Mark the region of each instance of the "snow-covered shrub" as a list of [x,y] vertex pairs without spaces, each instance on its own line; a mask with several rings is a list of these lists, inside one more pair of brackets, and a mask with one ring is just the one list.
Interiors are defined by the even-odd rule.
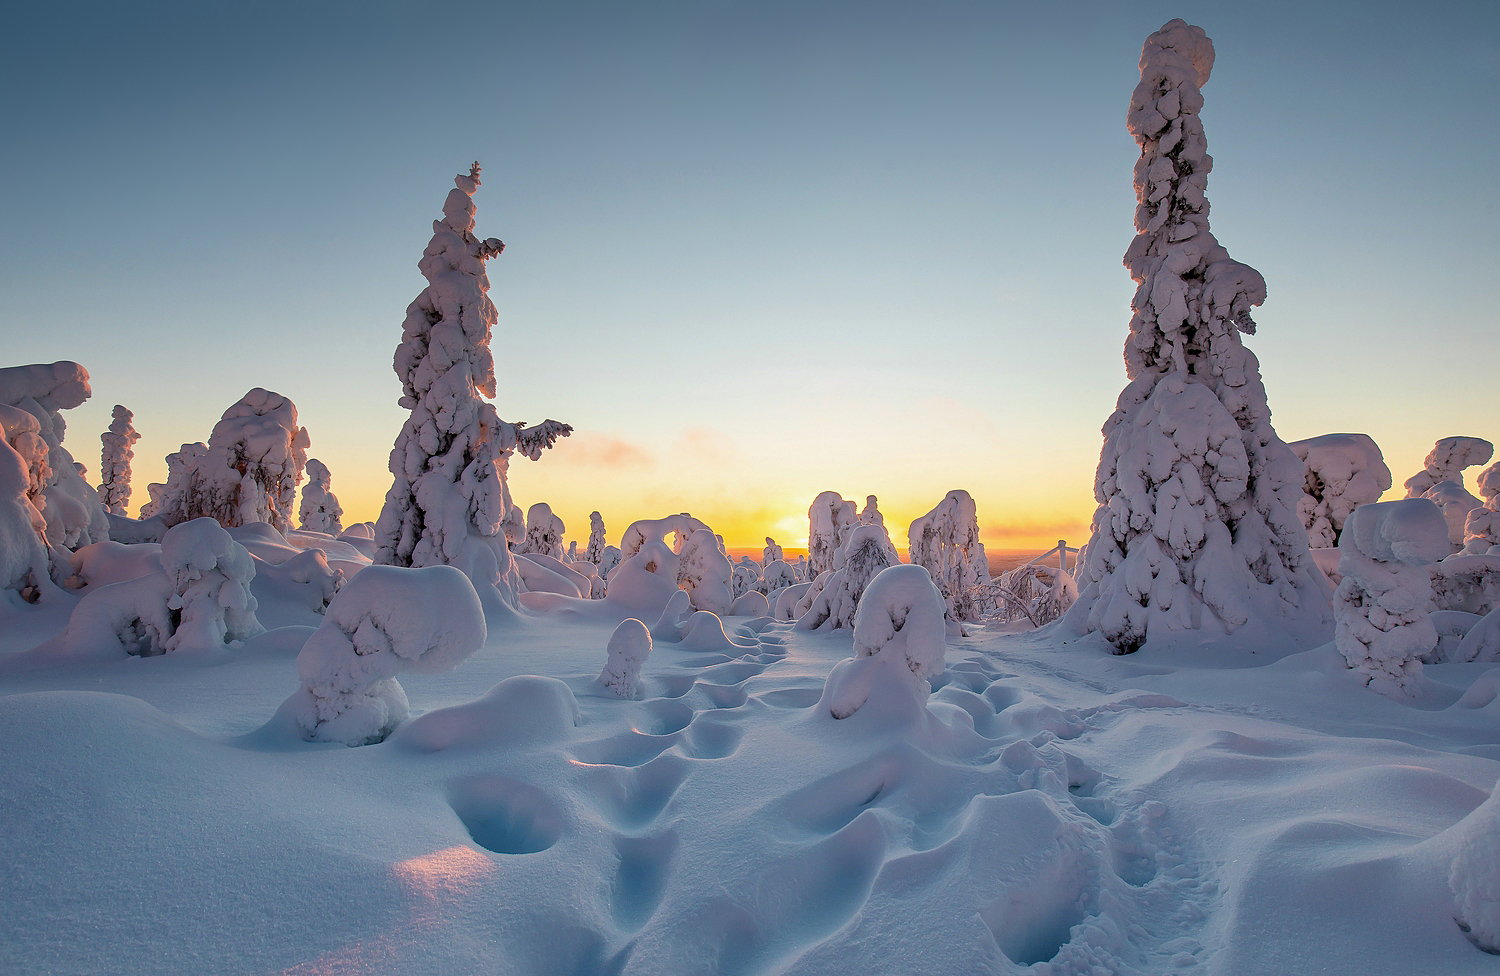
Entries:
[[770,566],[771,563],[785,560],[782,547],[777,544],[774,539],[768,536],[765,539],[766,544],[763,550],[763,554],[761,564],[763,568]]
[[945,603],[926,569],[916,565],[898,565],[883,570],[866,586],[854,623],[854,657],[841,662],[830,672],[820,704],[839,720],[854,714],[880,685],[895,686],[924,704],[930,693],[930,679],[943,672],[946,647]]
[[131,493],[131,462],[134,455],[133,446],[141,437],[132,425],[133,412],[118,403],[113,409],[111,426],[101,436],[101,481],[97,489],[100,500],[107,512],[121,516],[126,515]]
[[1500,603],[1500,554],[1460,554],[1451,555],[1428,567],[1433,587],[1435,606],[1440,609],[1457,610],[1480,614],[1488,613]]
[[854,502],[845,500],[835,491],[825,491],[816,496],[809,509],[809,573],[815,576],[834,569],[835,553],[841,544],[843,531],[859,522]]
[[925,567],[943,595],[949,620],[977,620],[980,616],[972,601],[972,588],[990,581],[987,555],[980,540],[976,505],[968,492],[960,489],[949,492],[933,510],[911,523],[908,534],[910,563]]
[[883,524],[869,523],[854,528],[838,555],[838,568],[832,572],[797,623],[797,628],[806,630],[839,629],[853,626],[861,599],[873,579],[884,570],[899,563]]
[[457,176],[418,268],[429,283],[409,307],[392,365],[404,388],[399,404],[411,411],[393,447],[388,465],[394,477],[378,522],[376,562],[401,567],[458,565],[484,597],[514,611],[519,579],[508,548],[505,523],[512,507],[506,476],[511,455],[517,451],[534,460],[559,437],[572,433],[570,426],[549,420],[534,428],[502,421],[489,401],[496,393],[496,373],[489,341],[498,314],[489,297],[485,262],[503,251],[500,240],[475,238],[473,194],[480,184],[477,163],[467,176]]
[[742,616],[755,617],[770,616],[771,610],[769,602],[765,596],[757,591],[752,589],[736,598],[729,611],[729,616]]
[[583,558],[597,567],[601,565],[606,545],[606,532],[605,525],[600,512],[595,511],[590,514],[590,533]]
[[1444,481],[1452,481],[1462,486],[1463,482],[1462,471],[1469,467],[1487,463],[1493,455],[1493,444],[1481,438],[1469,436],[1453,436],[1438,440],[1424,461],[1424,468],[1405,482],[1406,498],[1423,497],[1434,486]]
[[769,597],[780,589],[797,583],[798,579],[794,570],[789,564],[782,560],[776,560],[765,564],[761,580],[757,588],[763,592]]
[[184,445],[180,453],[168,457],[168,483],[147,487],[153,503],[143,508],[143,515],[158,515],[172,525],[202,517],[212,517],[228,528],[264,521],[283,533],[291,528],[297,485],[302,477],[309,440],[305,428],[298,426],[296,406],[285,396],[257,387],[227,409],[213,429],[207,445]]
[[613,632],[606,647],[607,661],[598,681],[620,698],[633,699],[637,696],[637,685],[641,669],[652,649],[651,633],[643,621],[635,618],[627,618],[619,624]]
[[1346,521],[1339,545],[1342,580],[1334,596],[1335,642],[1350,668],[1360,672],[1372,689],[1393,697],[1411,694],[1423,669],[1419,659],[1437,644],[1437,634],[1428,616],[1434,608],[1429,565],[1448,554],[1447,527],[1435,505],[1424,498],[1362,505]]
[[1230,633],[1256,617],[1308,644],[1326,640],[1328,609],[1325,585],[1312,571],[1306,532],[1297,514],[1305,467],[1274,431],[1257,361],[1239,337],[1255,328],[1250,312],[1267,294],[1260,273],[1232,259],[1210,232],[1205,191],[1211,162],[1199,113],[1215,52],[1202,30],[1175,19],[1147,39],[1140,59],[1141,79],[1131,98],[1126,123],[1143,151],[1135,167],[1137,235],[1124,255],[1137,287],[1125,353],[1128,382],[1103,430],[1105,440],[1096,477],[1092,534],[1079,575],[1080,596],[1066,617],[1076,632],[1101,631],[1119,654],[1137,650],[1154,633],[1204,628]]
[[296,661],[302,687],[291,699],[295,716],[307,739],[355,746],[381,742],[408,714],[408,699],[395,676],[402,671],[431,674],[451,670],[483,645],[487,635],[484,614],[478,596],[465,574],[452,567],[442,565],[416,569],[379,566],[368,567],[349,580],[329,606],[322,623],[305,644]]
[[1029,563],[1006,571],[998,578],[969,590],[968,596],[980,617],[994,617],[1004,622],[1025,618],[1033,627],[1039,627],[1059,618],[1077,600],[1078,592],[1075,577],[1055,566]]
[[519,546],[512,547],[514,552],[540,554],[557,558],[562,556],[562,537],[566,530],[564,522],[554,514],[547,503],[539,502],[529,507],[526,517],[526,538]]
[[607,581],[621,562],[621,552],[618,547],[607,545],[603,548],[598,567],[598,573],[601,579]]
[[688,593],[693,607],[722,616],[728,613],[735,596],[732,583],[733,567],[721,549],[713,531],[701,529],[692,533],[683,545],[679,554],[679,586]]
[[160,556],[162,565],[173,591],[166,607],[175,614],[175,626],[163,649],[169,652],[184,647],[209,647],[254,636],[264,631],[255,616],[257,604],[249,586],[255,575],[254,563],[246,549],[232,538],[215,519],[203,517],[173,526],[162,537]]
[[1301,520],[1308,533],[1310,547],[1329,548],[1336,545],[1343,525],[1349,514],[1357,507],[1378,501],[1383,493],[1392,486],[1392,475],[1378,446],[1368,435],[1360,433],[1334,433],[1293,442],[1288,445],[1305,466],[1304,492],[1298,509]]
[[774,592],[775,601],[771,605],[771,614],[777,621],[795,621],[800,615],[796,611],[804,596],[813,584],[808,582],[795,582]]
[[331,490],[331,472],[319,459],[309,459],[306,464],[307,483],[302,490],[299,511],[299,526],[302,530],[326,533],[337,536],[343,532],[341,521],[343,511],[336,496]]
[[1500,953],[1500,789],[1496,789],[1491,796],[1454,827],[1458,841],[1448,880],[1456,902],[1456,918],[1465,933],[1479,948],[1492,953]]
[[1483,470],[1476,479],[1476,486],[1483,500],[1483,507],[1470,512],[1465,523],[1464,553],[1483,554],[1500,544],[1500,463],[1496,463]]
[[31,415],[37,422],[36,430],[27,432],[40,438],[41,444],[29,447],[12,440],[12,445],[28,464],[28,477],[45,479],[32,485],[32,503],[45,522],[45,544],[54,551],[49,558],[53,575],[66,572],[66,559],[57,550],[72,549],[108,538],[108,521],[97,491],[86,483],[70,453],[62,445],[67,427],[61,412],[81,405],[91,395],[88,372],[77,363],[63,361],[47,365],[32,365],[0,369],[0,405],[11,406]]
[[762,584],[761,566],[748,556],[743,556],[734,567],[732,580],[733,596],[737,599],[746,593],[760,588]]

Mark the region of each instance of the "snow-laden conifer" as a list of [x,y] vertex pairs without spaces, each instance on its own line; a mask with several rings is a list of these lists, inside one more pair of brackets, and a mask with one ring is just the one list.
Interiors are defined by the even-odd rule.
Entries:
[[826,491],[817,495],[809,509],[809,534],[808,573],[813,577],[834,569],[835,554],[841,545],[848,529],[858,523],[857,509],[854,502],[843,499],[836,491]]
[[326,533],[336,536],[342,533],[341,519],[343,512],[336,495],[331,491],[331,472],[319,459],[308,459],[306,466],[307,483],[302,490],[299,511],[299,527],[304,530]]
[[584,559],[596,567],[600,566],[603,559],[604,551],[607,544],[605,525],[600,512],[595,511],[590,514],[590,533],[585,551]]
[[1496,463],[1483,470],[1476,479],[1476,486],[1484,502],[1483,507],[1470,511],[1465,524],[1464,552],[1472,554],[1486,554],[1493,547],[1500,545],[1500,463]]
[[1239,338],[1255,329],[1250,310],[1266,298],[1265,281],[1257,271],[1232,259],[1210,232],[1205,191],[1211,163],[1199,114],[1215,52],[1202,30],[1175,19],[1147,39],[1140,61],[1141,80],[1132,96],[1126,122],[1142,151],[1135,168],[1137,234],[1124,259],[1137,286],[1125,356],[1128,384],[1103,429],[1105,441],[1096,478],[1097,509],[1079,581],[1083,591],[1067,617],[1079,631],[1101,631],[1120,653],[1134,651],[1152,634],[1205,627],[1229,633],[1257,616],[1305,641],[1327,639],[1327,596],[1309,571],[1308,537],[1297,514],[1305,468],[1273,429],[1257,360]]
[[107,511],[116,515],[126,516],[131,493],[131,462],[134,455],[133,446],[141,437],[132,424],[133,412],[118,403],[113,409],[111,426],[101,436],[101,479],[97,490],[101,502]]
[[976,504],[967,491],[960,489],[949,492],[933,510],[911,522],[908,533],[910,563],[926,568],[945,600],[948,619],[956,621],[979,619],[969,594],[973,587],[989,582],[988,557],[980,540]]
[[564,522],[555,515],[547,503],[540,502],[533,505],[528,509],[526,519],[526,537],[521,544],[512,549],[516,552],[544,555],[559,559],[562,557],[562,537],[566,530]]
[[762,568],[768,567],[774,562],[783,561],[784,557],[783,548],[776,543],[774,539],[768,536],[765,539],[766,544],[764,548],[761,563]]
[[517,451],[534,460],[559,437],[572,433],[568,425],[549,420],[533,428],[501,421],[489,399],[496,395],[495,365],[489,342],[498,314],[489,297],[485,262],[503,252],[502,241],[475,237],[473,194],[480,184],[477,162],[468,175],[457,176],[418,268],[429,283],[409,307],[393,365],[403,387],[402,406],[411,411],[392,449],[389,466],[394,478],[377,525],[377,562],[406,568],[451,564],[463,570],[487,604],[515,608],[519,578],[506,543],[505,523],[512,505],[506,478],[510,457]]
[[1294,442],[1289,445],[1305,466],[1304,493],[1299,505],[1299,515],[1308,533],[1312,548],[1329,548],[1336,545],[1346,519],[1355,508],[1378,501],[1383,493],[1392,486],[1392,475],[1378,446],[1368,435],[1360,433],[1334,433]]
[[1481,438],[1469,436],[1453,436],[1439,439],[1425,459],[1423,470],[1418,472],[1405,482],[1406,498],[1424,497],[1431,488],[1444,481],[1451,481],[1463,486],[1463,470],[1469,467],[1487,463],[1493,455],[1493,444]]

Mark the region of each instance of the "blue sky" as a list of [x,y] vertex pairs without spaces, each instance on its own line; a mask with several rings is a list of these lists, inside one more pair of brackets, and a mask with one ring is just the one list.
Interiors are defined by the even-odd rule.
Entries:
[[1218,51],[1203,116],[1215,167],[1209,186],[1214,232],[1233,255],[1264,273],[1271,293],[1252,338],[1284,439],[1362,430],[1380,442],[1399,485],[1441,435],[1500,436],[1492,363],[1500,362],[1495,306],[1500,5],[1121,3],[713,3],[615,4],[86,4],[15,11],[1,43],[0,306],[9,363],[79,360],[92,372],[95,399],[69,414],[71,452],[97,472],[99,436],[116,401],[137,411],[136,505],[180,442],[204,439],[221,411],[255,385],[292,397],[350,515],[372,519],[389,480],[384,461],[403,417],[390,361],[406,306],[425,285],[415,267],[454,174],[481,160],[478,231],[509,244],[492,268],[501,417],[568,420],[579,432],[540,462],[513,462],[517,502],[551,501],[580,539],[597,507],[616,536],[631,519],[691,510],[738,543],[772,532],[792,545],[815,493],[878,494],[899,527],[959,486],[975,495],[991,547],[1085,535],[1102,424],[1124,382],[1121,356],[1133,287],[1119,260],[1131,237],[1133,145],[1123,121],[1143,38],[1175,15],[1206,28]]

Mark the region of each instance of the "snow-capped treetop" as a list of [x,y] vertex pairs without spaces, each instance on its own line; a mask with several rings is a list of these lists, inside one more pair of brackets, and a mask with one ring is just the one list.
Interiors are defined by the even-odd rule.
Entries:
[[1213,625],[1232,632],[1256,615],[1299,634],[1297,640],[1325,640],[1329,617],[1320,583],[1310,575],[1307,535],[1297,514],[1306,469],[1274,431],[1257,360],[1239,338],[1255,329],[1250,310],[1266,298],[1266,283],[1256,270],[1231,259],[1209,230],[1206,184],[1212,164],[1199,114],[1213,57],[1212,44],[1200,29],[1174,19],[1149,38],[1143,47],[1140,82],[1131,99],[1126,123],[1142,150],[1135,171],[1137,233],[1124,258],[1137,288],[1125,354],[1128,383],[1104,427],[1105,443],[1096,477],[1097,508],[1079,582],[1084,588],[1068,617],[1080,631],[1100,630],[1123,653],[1141,646],[1153,619],[1168,631]]
[[337,536],[343,531],[341,520],[343,512],[336,495],[331,491],[331,472],[319,459],[309,459],[306,464],[307,483],[302,490],[299,512],[299,528],[306,530],[325,533]]
[[[88,372],[78,363],[64,361],[46,365],[30,365],[0,369],[0,405],[12,406],[31,414],[38,423],[37,434],[47,446],[47,480],[34,503],[46,522],[46,543],[54,549],[71,549],[108,539],[108,520],[96,490],[84,480],[71,454],[62,445],[67,426],[60,411],[79,406],[91,396]],[[53,558],[54,569],[61,572],[67,561]]]
[[108,430],[101,434],[101,480],[97,490],[101,502],[110,513],[125,516],[131,494],[131,463],[134,454],[133,446],[141,437],[132,426],[133,412],[118,404],[113,407],[112,421]]
[[1453,436],[1439,439],[1424,461],[1424,469],[1411,477],[1404,484],[1407,499],[1421,497],[1436,484],[1443,481],[1453,481],[1461,486],[1463,482],[1462,471],[1466,468],[1488,462],[1493,455],[1493,444],[1481,438],[1469,436]]
[[585,552],[584,558],[589,562],[597,566],[602,562],[604,548],[607,544],[605,525],[600,512],[595,511],[590,514],[590,533]]
[[[55,447],[62,442],[66,426],[58,412],[79,406],[92,396],[88,371],[77,362],[61,361],[55,363],[0,368],[0,403],[20,407],[34,414],[42,425],[42,435],[49,445]],[[40,411],[27,406],[28,400],[39,406]]]
[[950,620],[964,619],[972,615],[959,605],[969,588],[989,581],[988,559],[979,537],[976,503],[967,491],[960,489],[949,492],[933,510],[912,522],[908,534],[910,562],[927,569],[934,583],[943,595]]
[[1465,525],[1464,551],[1471,554],[1487,554],[1490,548],[1500,544],[1500,462],[1483,469],[1476,479],[1476,486],[1480,495],[1484,500],[1483,507],[1469,512]]
[[558,558],[562,557],[562,538],[566,530],[565,525],[561,519],[553,513],[549,505],[543,501],[531,506],[528,510],[526,520],[527,531],[525,541],[514,549],[519,552],[539,554]]
[[861,511],[859,515],[859,523],[866,524],[884,525],[884,515],[879,511],[877,496],[868,494],[865,507]]
[[854,502],[845,500],[835,491],[826,491],[817,495],[809,509],[809,572],[813,577],[834,568],[834,554],[841,544],[848,528],[858,524],[857,510]]
[[1440,508],[1449,527],[1449,538],[1455,552],[1464,546],[1466,520],[1473,511],[1484,511],[1483,502],[1464,488],[1459,482],[1446,480],[1433,485],[1422,497],[1431,501]]
[[1443,558],[1450,553],[1447,525],[1436,505],[1427,499],[1409,499],[1361,506],[1347,520],[1339,548],[1352,549],[1377,562],[1400,563],[1416,566],[1427,565]]
[[460,565],[482,597],[514,610],[519,579],[506,543],[506,521],[513,507],[506,478],[510,456],[517,451],[533,459],[572,428],[550,419],[533,429],[501,420],[487,397],[496,395],[496,371],[490,344],[498,312],[489,297],[485,262],[503,252],[504,244],[495,238],[480,240],[473,234],[475,208],[471,197],[480,184],[480,168],[476,162],[468,175],[458,175],[418,267],[429,284],[408,308],[393,366],[404,387],[400,404],[411,412],[393,448],[389,465],[394,478],[377,526],[377,562],[398,566]]
[[1299,511],[1311,545],[1316,548],[1334,547],[1346,518],[1358,506],[1375,502],[1392,486],[1392,475],[1378,446],[1368,435],[1360,433],[1335,433],[1293,442],[1288,445],[1306,466],[1303,498]]
[[764,548],[761,563],[762,568],[768,567],[771,563],[785,560],[783,550],[769,535],[765,540],[766,544]]

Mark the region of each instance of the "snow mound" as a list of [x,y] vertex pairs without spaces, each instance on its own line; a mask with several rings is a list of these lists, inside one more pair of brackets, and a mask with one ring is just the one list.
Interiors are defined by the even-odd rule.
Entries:
[[452,567],[438,566],[414,569],[372,565],[352,578],[328,607],[323,624],[310,637],[296,660],[303,687],[291,699],[297,719],[307,739],[357,746],[381,741],[408,716],[407,696],[394,676],[403,671],[434,673],[450,670],[483,645],[486,635],[485,619],[478,597],[465,575]]
[[533,675],[516,675],[499,682],[477,700],[428,712],[405,723],[391,737],[391,744],[421,752],[490,749],[532,748],[556,743],[565,739],[582,720],[578,704],[568,685],[557,678]]
[[1487,952],[1500,953],[1500,791],[1496,791],[1455,828],[1459,841],[1449,875],[1449,884],[1456,900],[1457,920],[1473,942]]

